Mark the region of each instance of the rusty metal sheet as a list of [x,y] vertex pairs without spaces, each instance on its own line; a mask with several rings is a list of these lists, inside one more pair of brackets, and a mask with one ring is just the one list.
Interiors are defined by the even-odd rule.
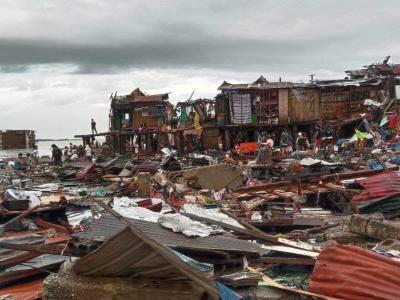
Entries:
[[0,274],[0,287],[8,285],[15,282],[20,282],[21,280],[45,273],[45,272],[57,269],[67,258],[59,255],[44,254],[28,261],[22,264],[16,265],[5,270]]
[[323,249],[319,256],[311,278],[310,289],[311,292],[317,293],[346,300],[363,300],[367,299],[382,300],[395,300],[400,299],[400,262],[359,247],[347,245],[338,245],[334,243]]
[[[40,255],[39,253],[36,253],[0,248],[0,268],[1,270],[23,262],[27,261],[36,257]],[[17,244],[24,244],[33,245],[42,244],[44,241],[44,237],[36,234],[29,234],[31,235],[18,236],[0,239],[1,242],[7,242]]]
[[3,299],[3,297],[7,299],[18,300],[32,300],[41,299],[42,295],[43,279],[42,279],[31,282],[25,283],[24,283],[1,289],[0,290],[0,298]]
[[360,185],[365,189],[362,193],[353,197],[351,201],[356,202],[374,200],[383,199],[392,197],[400,195],[400,177],[396,171],[392,171],[390,172],[385,172],[359,181]]

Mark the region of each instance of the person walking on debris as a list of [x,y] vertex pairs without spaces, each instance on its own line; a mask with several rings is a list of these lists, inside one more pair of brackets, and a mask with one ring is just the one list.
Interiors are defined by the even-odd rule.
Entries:
[[274,142],[271,136],[271,135],[268,134],[266,138],[265,144],[266,154],[266,162],[269,166],[272,162],[272,158],[274,145]]
[[306,151],[309,145],[309,143],[306,136],[300,132],[299,131],[298,136],[296,142],[296,150],[299,151]]
[[264,133],[263,138],[260,144],[259,151],[256,160],[256,164],[271,164],[272,160],[272,156],[274,144],[274,142],[271,137],[271,136]]
[[314,134],[313,139],[314,151],[315,155],[321,148],[322,131],[321,126],[320,124],[315,124]]
[[396,108],[394,112],[390,115],[389,120],[389,125],[390,133],[395,135],[396,133],[397,135],[397,130],[399,122],[399,117],[398,108]]
[[263,141],[264,137],[262,132],[258,132],[257,139],[258,147],[260,147]]
[[63,149],[64,160],[68,158],[69,158],[69,153],[68,148],[66,145]]
[[70,141],[68,148],[68,154],[71,155],[74,147],[74,146]]
[[288,133],[286,129],[285,128],[281,134],[280,141],[280,147],[281,155],[282,157],[289,152],[289,150],[292,146],[292,141],[291,137]]
[[92,134],[98,134],[98,132],[96,128],[96,123],[92,117],[91,122],[91,126]]
[[52,150],[52,160],[54,165],[58,166],[62,166],[62,153],[61,149],[59,149],[54,143],[52,146],[51,144]]
[[362,120],[358,127],[356,128],[357,144],[358,148],[360,148],[361,149],[365,147],[366,143],[366,135],[367,137],[368,133],[371,133],[371,127],[368,119],[366,114],[364,113],[359,115],[362,117]]
[[38,148],[35,144],[33,147],[32,156],[32,167],[35,168],[39,163],[39,153]]

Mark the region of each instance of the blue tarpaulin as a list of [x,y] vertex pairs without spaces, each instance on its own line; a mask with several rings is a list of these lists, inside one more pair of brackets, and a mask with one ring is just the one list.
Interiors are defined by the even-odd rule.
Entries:
[[220,293],[221,299],[224,300],[242,300],[243,298],[242,296],[238,294],[234,291],[230,289],[221,283],[217,282],[217,287]]

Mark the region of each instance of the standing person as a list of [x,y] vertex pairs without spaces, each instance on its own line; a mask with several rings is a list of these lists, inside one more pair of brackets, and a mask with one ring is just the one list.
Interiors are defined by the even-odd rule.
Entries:
[[74,148],[74,146],[70,141],[68,148],[68,154],[71,155]]
[[68,148],[66,145],[63,149],[64,160],[65,158],[66,160],[69,156],[69,153]]
[[256,160],[256,164],[270,164],[272,160],[272,151],[274,142],[273,141],[270,136],[264,133],[263,132],[263,137],[259,146],[258,153]]
[[291,137],[285,128],[281,134],[280,141],[280,149],[282,158],[288,151],[288,148],[292,146],[292,142]]
[[399,116],[397,107],[394,112],[394,113],[391,114],[389,118],[389,125],[390,133],[392,134],[396,134],[397,132],[398,125],[399,121]]
[[357,142],[358,148],[362,149],[363,148],[366,146],[366,135],[367,137],[368,133],[371,133],[371,128],[367,115],[364,113],[359,115],[362,117],[362,121],[361,122],[356,129]]
[[298,136],[296,142],[296,150],[299,151],[306,151],[308,147],[308,141],[306,136],[300,132],[299,131]]
[[52,150],[52,160],[54,165],[58,166],[62,166],[62,153],[61,149],[59,149],[54,143],[52,146],[51,144]]
[[315,124],[314,134],[313,138],[314,152],[315,154],[319,151],[321,147],[322,131],[320,124]]
[[263,142],[264,138],[264,133],[260,131],[259,133],[258,131],[257,140],[258,148],[260,148]]
[[32,158],[32,167],[35,168],[39,163],[39,153],[38,148],[35,144],[33,147],[32,156],[31,154]]
[[377,124],[373,124],[371,127],[371,133],[373,137],[374,145],[376,146],[380,145],[383,141],[382,137],[379,131]]
[[91,122],[91,126],[92,134],[98,134],[96,127],[96,123],[92,117]]
[[269,166],[272,162],[272,158],[274,145],[274,142],[271,135],[269,134],[268,134],[265,141],[266,157],[266,162]]
[[85,148],[85,157],[87,161],[92,162],[92,150],[88,144],[87,144]]

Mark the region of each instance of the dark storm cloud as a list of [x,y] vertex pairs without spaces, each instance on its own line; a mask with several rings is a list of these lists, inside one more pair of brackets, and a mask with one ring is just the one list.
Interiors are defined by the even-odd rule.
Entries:
[[[237,2],[235,6],[231,1],[169,1],[151,5],[114,1],[108,2],[81,2],[78,7],[59,2],[59,6],[51,2],[47,5],[48,13],[43,17],[41,4],[35,4],[31,10],[25,7],[26,21],[20,23],[22,35],[16,30],[14,36],[0,29],[0,72],[21,72],[27,70],[27,66],[38,64],[67,63],[77,65],[77,73],[111,73],[130,68],[213,68],[218,69],[284,71],[299,72],[315,68],[339,70],[352,63],[367,63],[362,55],[365,48],[376,49],[380,56],[379,47],[392,45],[399,31],[394,18],[389,18],[390,10],[384,7],[370,7],[371,3],[364,1],[334,1],[330,2],[298,1],[267,2],[263,1]],[[374,53],[364,55],[372,59]],[[396,7],[398,2],[392,2]]]
[[[383,7],[369,1],[326,1],[322,2],[308,1],[181,1],[177,0],[149,4],[122,1],[44,2],[40,4],[22,5],[25,14],[22,22],[17,24],[15,34],[11,34],[6,29],[0,29],[0,72],[23,72],[29,65],[63,63],[76,65],[76,73],[112,73],[131,68],[204,68],[238,70],[254,70],[276,72],[306,72],[316,69],[342,70],[368,63],[370,59],[382,60],[383,48],[395,48],[397,42],[395,37],[399,34],[396,18],[391,17],[399,3],[395,2]],[[399,48],[392,50],[399,52]],[[385,53],[394,55],[398,53]]]
[[[77,73],[96,73],[117,72],[122,69],[135,67],[136,68],[212,68],[235,69],[239,71],[245,69],[264,69],[268,67],[268,71],[277,71],[281,68],[290,65],[290,69],[299,70],[304,67],[318,67],[325,64],[332,64],[337,60],[334,49],[343,39],[339,37],[334,41],[329,38],[321,38],[316,41],[265,41],[242,37],[219,39],[213,38],[197,40],[158,40],[136,44],[115,45],[105,46],[61,44],[46,40],[25,41],[15,40],[0,40],[0,58],[1,72],[21,72],[27,70],[27,65],[38,64],[67,63],[78,65]],[[341,54],[342,58],[351,59],[351,55]],[[322,58],[318,53],[325,53]],[[299,61],[299,56],[305,59]]]

